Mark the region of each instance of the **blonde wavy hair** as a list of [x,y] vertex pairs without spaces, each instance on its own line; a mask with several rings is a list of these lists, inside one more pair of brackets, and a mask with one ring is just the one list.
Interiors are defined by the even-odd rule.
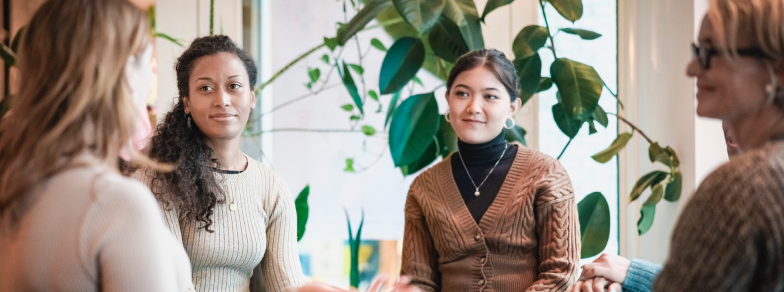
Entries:
[[771,59],[781,59],[784,55],[784,1],[780,0],[711,0],[707,16],[712,25],[716,35],[714,45],[719,48],[725,48],[730,57],[737,58],[737,38],[740,33],[749,33],[757,46]]
[[133,99],[123,81],[124,68],[129,57],[142,53],[152,41],[151,30],[145,13],[126,0],[49,0],[34,15],[23,36],[18,61],[20,87],[8,114],[0,123],[0,210],[4,210],[12,200],[24,194],[36,183],[67,168],[84,163],[80,157],[89,157],[86,163],[108,165],[116,170],[120,151],[126,151],[134,163],[157,169],[163,167],[137,152],[131,145],[131,137],[134,132],[138,113],[133,103]]

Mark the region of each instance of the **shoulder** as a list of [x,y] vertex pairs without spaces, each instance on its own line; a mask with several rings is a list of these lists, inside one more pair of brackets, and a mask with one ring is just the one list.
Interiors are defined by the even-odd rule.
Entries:
[[431,190],[444,181],[443,177],[452,177],[452,165],[451,161],[456,152],[455,152],[442,159],[441,161],[421,172],[416,176],[409,188],[409,194],[414,193],[418,193],[424,191]]
[[119,174],[111,172],[107,172],[98,176],[95,181],[93,187],[93,198],[94,202],[107,210],[115,211],[133,216],[142,215],[159,214],[159,210],[157,202],[148,187],[144,184],[134,179],[124,177]]

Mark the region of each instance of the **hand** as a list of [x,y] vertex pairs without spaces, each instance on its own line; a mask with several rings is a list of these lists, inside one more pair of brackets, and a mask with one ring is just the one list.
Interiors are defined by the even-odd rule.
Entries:
[[607,281],[605,278],[597,277],[595,278],[591,278],[583,281],[579,281],[575,283],[570,291],[571,292],[622,292],[621,284]]
[[580,279],[587,280],[596,277],[600,277],[605,279],[610,282],[621,283],[625,280],[626,275],[631,262],[627,259],[617,255],[603,254],[590,264],[583,265]]
[[[299,288],[291,290],[289,292],[356,292],[356,290],[347,290],[322,283],[314,282],[310,282]],[[410,285],[411,278],[403,275],[398,282],[389,290],[386,292],[421,292],[420,288]],[[373,282],[366,292],[381,292],[381,288],[386,280],[387,276],[380,276],[373,280]]]
[[[401,276],[401,277],[395,285],[389,292],[422,292],[422,290],[417,286],[415,286],[410,284],[411,280],[412,279],[408,276]],[[371,292],[373,291],[368,291]]]

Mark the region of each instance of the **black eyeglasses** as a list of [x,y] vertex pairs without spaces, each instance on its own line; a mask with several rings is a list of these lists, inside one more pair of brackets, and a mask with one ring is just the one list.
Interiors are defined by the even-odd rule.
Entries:
[[[723,50],[706,48],[705,46],[699,46],[696,44],[692,43],[693,56],[697,59],[700,65],[704,69],[710,69],[710,61],[712,57],[719,54],[724,52]],[[759,58],[768,58],[767,54],[764,53],[761,49],[757,48],[747,48],[745,49],[738,49],[736,53],[740,56],[743,56]]]

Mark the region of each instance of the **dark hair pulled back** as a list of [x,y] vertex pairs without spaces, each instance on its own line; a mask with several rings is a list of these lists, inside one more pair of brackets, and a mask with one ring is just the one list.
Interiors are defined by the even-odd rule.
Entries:
[[483,65],[488,71],[492,72],[503,85],[509,94],[512,103],[520,96],[518,89],[517,75],[513,64],[503,53],[495,49],[482,49],[469,52],[458,59],[451,70],[447,82],[447,90],[451,90],[457,76],[461,73]]

